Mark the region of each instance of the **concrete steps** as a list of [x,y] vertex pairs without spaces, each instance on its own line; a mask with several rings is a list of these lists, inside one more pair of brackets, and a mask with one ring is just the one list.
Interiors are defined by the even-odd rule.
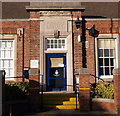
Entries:
[[76,104],[76,97],[71,97],[70,96],[69,101],[63,101],[63,104],[61,105],[57,105],[56,108],[59,109],[79,109],[79,105],[78,96],[77,97],[77,107]]
[[[63,93],[59,94],[61,93],[57,94],[44,94],[43,97],[43,107],[46,109],[76,109],[76,98],[74,93],[67,93],[61,94]],[[79,109],[79,105],[78,96],[77,97],[77,109]]]

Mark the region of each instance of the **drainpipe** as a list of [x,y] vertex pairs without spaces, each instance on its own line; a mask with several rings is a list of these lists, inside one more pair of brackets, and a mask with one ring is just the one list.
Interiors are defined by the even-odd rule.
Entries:
[[[23,43],[23,55],[22,53],[23,57],[23,62],[22,66],[23,64],[22,74],[24,71],[24,29],[22,28],[17,28],[17,33],[19,37],[19,41],[21,41],[22,39]],[[24,81],[24,76],[23,78],[23,83]]]
[[[23,42],[23,74],[24,72],[24,28],[23,30],[23,34],[22,38]],[[25,79],[25,75],[23,78],[23,83]]]

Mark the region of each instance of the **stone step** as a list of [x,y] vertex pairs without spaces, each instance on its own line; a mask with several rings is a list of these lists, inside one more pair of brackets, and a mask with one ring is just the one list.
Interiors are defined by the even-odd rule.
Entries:
[[[70,98],[69,97],[69,101],[76,101],[76,97],[72,98],[74,97]],[[77,102],[79,100],[77,96]]]
[[[65,101],[64,100],[63,105],[76,105],[76,102],[74,101]],[[79,101],[77,101],[77,105],[79,105]]]
[[[76,109],[76,105],[57,105],[56,108],[59,109]],[[77,109],[79,109],[79,105],[77,105]]]

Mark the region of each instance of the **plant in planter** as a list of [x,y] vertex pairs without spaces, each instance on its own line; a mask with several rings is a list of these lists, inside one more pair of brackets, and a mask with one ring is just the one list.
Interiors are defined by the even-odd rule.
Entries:
[[114,97],[114,86],[113,82],[100,82],[96,84],[95,92],[95,96],[98,98],[104,98],[113,99]]
[[6,101],[15,100],[27,99],[27,98],[29,94],[28,87],[29,89],[29,84],[25,82],[7,82],[5,85],[5,95]]

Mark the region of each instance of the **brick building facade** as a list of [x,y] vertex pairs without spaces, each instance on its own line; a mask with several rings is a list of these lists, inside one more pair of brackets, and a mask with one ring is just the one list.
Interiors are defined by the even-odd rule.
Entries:
[[[40,3],[2,3],[3,9],[3,17],[1,26],[2,30],[0,36],[0,69],[5,69],[6,73],[6,81],[8,80],[17,81],[18,79],[13,77],[22,77],[24,72],[32,67],[40,69],[40,75],[43,75],[44,90],[61,90],[73,91],[73,78],[74,72],[78,72],[80,68],[86,68],[90,69],[90,74],[100,77],[107,81],[113,81],[113,76],[112,72],[113,68],[118,68],[119,60],[118,56],[119,46],[119,38],[120,34],[119,25],[118,11],[119,3],[106,3],[105,7],[104,3],[97,3],[63,2],[50,2],[46,3],[42,2]],[[91,36],[89,30],[93,28],[99,32],[97,36]],[[76,20],[80,21],[80,30],[76,28]],[[93,82],[97,81],[92,75],[89,81]],[[110,9],[114,8],[115,13],[112,13],[113,10]],[[92,6],[94,6],[96,10],[92,9]],[[38,62],[38,66],[33,63]],[[8,9],[4,9],[7,5]],[[80,37],[81,40],[77,39]],[[111,12],[106,12],[110,10]]]

